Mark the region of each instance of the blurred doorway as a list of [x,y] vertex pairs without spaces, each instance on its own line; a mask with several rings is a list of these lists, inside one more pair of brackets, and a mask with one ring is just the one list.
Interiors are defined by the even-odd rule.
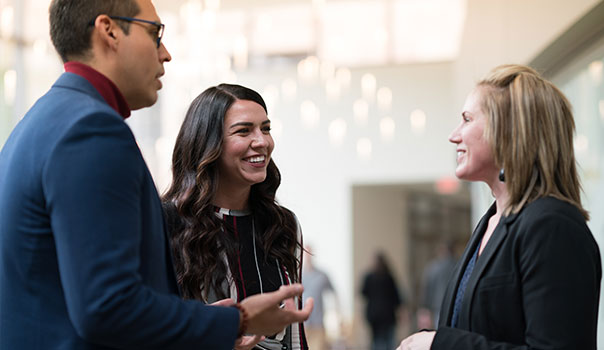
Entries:
[[428,264],[436,258],[439,244],[445,241],[451,241],[455,257],[460,255],[471,234],[471,200],[469,187],[463,183],[459,183],[455,191],[449,194],[443,194],[439,192],[435,183],[416,183],[414,184],[368,185],[353,185],[352,190],[353,267],[355,296],[355,311],[351,340],[357,348],[369,344],[369,332],[364,317],[364,303],[359,291],[363,276],[371,264],[374,253],[379,250],[383,251],[388,257],[394,277],[406,300],[406,307],[397,327],[396,336],[399,340],[417,330],[416,313],[420,304],[423,274]]

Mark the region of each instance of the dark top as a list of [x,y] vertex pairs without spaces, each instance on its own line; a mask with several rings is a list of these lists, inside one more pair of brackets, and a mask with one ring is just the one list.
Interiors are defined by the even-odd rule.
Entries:
[[476,248],[472,257],[465,267],[463,275],[457,290],[454,305],[453,313],[451,321],[451,327],[456,327],[459,319],[459,312],[460,312],[464,294],[466,290],[468,281],[473,272],[480,248],[480,243]]
[[[282,285],[290,284],[290,278],[288,273],[275,257],[269,256],[267,257],[258,233],[256,232],[263,232],[264,228],[258,227],[258,223],[253,220],[253,216],[249,213],[239,211],[235,212],[226,210],[228,214],[224,213],[223,216],[224,225],[232,243],[235,245],[235,257],[229,261],[229,266],[236,285],[238,301],[242,301],[245,297],[263,292],[270,292],[275,291]],[[257,226],[253,229],[253,225]]]
[[[284,265],[281,264],[277,258],[266,253],[263,248],[262,238],[265,227],[260,226],[251,212],[231,210],[217,207],[217,214],[224,222],[223,229],[228,235],[227,241],[235,247],[235,256],[228,261],[231,274],[234,278],[237,294],[237,300],[240,301],[251,295],[275,291],[282,285],[287,285],[292,283],[290,276]],[[269,337],[258,344],[255,348],[262,349],[288,350],[295,349],[308,350],[303,323],[289,325],[282,333]],[[302,306],[298,302],[298,307]]]
[[[298,281],[292,281],[290,275],[284,266],[275,256],[267,255],[263,248],[262,233],[264,229],[249,211],[242,211],[216,208],[216,216],[222,220],[225,235],[221,237],[221,243],[225,246],[224,250],[216,252],[217,256],[225,257],[227,248],[230,253],[227,258],[228,266],[228,275],[224,277],[221,294],[211,290],[201,290],[206,302],[211,303],[220,299],[217,295],[222,294],[235,300],[240,301],[251,295],[275,291],[282,285],[287,285]],[[284,332],[268,338],[255,347],[259,349],[274,349],[285,350],[308,349],[304,331],[303,323],[289,325]],[[173,204],[163,203],[169,233],[176,232],[185,228]],[[297,307],[301,309],[301,303],[299,299]],[[228,283],[232,279],[234,286]]]

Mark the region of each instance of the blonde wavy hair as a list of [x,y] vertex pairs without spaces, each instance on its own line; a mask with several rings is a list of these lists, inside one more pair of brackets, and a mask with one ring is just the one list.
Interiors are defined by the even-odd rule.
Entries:
[[567,202],[577,207],[585,218],[589,220],[589,214],[581,205],[581,186],[578,174],[573,145],[575,125],[570,103],[561,91],[550,82],[541,77],[534,69],[521,65],[503,65],[495,68],[476,85],[482,94],[482,108],[488,119],[486,125],[485,136],[492,149],[496,164],[504,169],[505,179],[509,197],[504,214],[517,213],[527,204],[541,197],[550,196]]

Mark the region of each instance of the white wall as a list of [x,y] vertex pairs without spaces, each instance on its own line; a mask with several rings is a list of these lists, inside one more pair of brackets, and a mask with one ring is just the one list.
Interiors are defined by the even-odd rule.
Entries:
[[[426,182],[453,174],[454,148],[447,143],[448,133],[458,121],[464,98],[477,79],[498,64],[513,62],[526,63],[598,1],[590,0],[469,0],[467,18],[460,56],[454,62],[354,69],[351,87],[338,103],[327,102],[316,85],[298,87],[298,97],[293,101],[280,101],[268,117],[281,119],[284,126],[282,135],[278,138],[274,157],[283,174],[283,183],[278,195],[281,203],[290,208],[299,216],[307,241],[312,244],[317,255],[316,264],[324,267],[333,278],[347,316],[351,318],[354,308],[354,295],[351,266],[353,258],[351,244],[352,221],[351,186],[356,183]],[[152,108],[134,113],[130,121],[159,187],[164,190],[169,180],[170,153],[174,138],[189,102],[205,88],[220,81],[205,81],[185,68],[194,63],[180,61],[176,57],[167,66],[159,104]],[[372,107],[368,127],[355,127],[352,121],[352,102],[360,96],[359,77],[368,71],[376,75],[378,87],[389,86],[393,92],[393,105],[390,113],[397,123],[396,139],[389,144],[379,141],[376,122],[387,113]],[[279,87],[283,78],[296,76],[295,66],[280,66],[239,75],[238,82],[261,91],[269,84]],[[326,131],[328,122],[339,116],[349,120],[348,135],[341,148],[334,148],[328,142]],[[315,101],[321,112],[320,125],[315,129],[309,130],[300,125],[299,103],[307,98]],[[21,109],[31,105],[50,84],[46,76],[53,69],[29,62],[28,66],[31,73],[38,67],[44,67],[44,83],[39,82],[37,74],[28,74],[28,89],[38,91],[37,96],[28,96]],[[409,113],[416,108],[422,108],[428,116],[424,135],[412,134],[409,125]],[[360,136],[373,139],[373,158],[362,162],[356,157],[355,142]],[[47,18],[45,5],[27,12],[45,12],[40,18]],[[159,122],[148,123],[145,119],[158,115]],[[155,0],[159,9],[169,0]],[[54,61],[58,72],[61,68],[55,56]],[[483,211],[480,204],[476,212]]]
[[[452,99],[453,65],[449,63],[442,63],[369,69],[352,70],[352,85],[338,102],[328,102],[317,84],[298,87],[298,95],[294,101],[280,101],[273,110],[269,110],[269,118],[280,118],[284,125],[282,135],[276,139],[276,146],[273,156],[282,173],[283,181],[277,196],[281,203],[294,211],[300,219],[306,242],[311,243],[316,254],[315,263],[328,271],[340,295],[345,314],[350,317],[353,311],[351,218],[351,184],[356,183],[384,183],[429,181],[452,173],[454,165],[454,148],[449,145],[447,139],[449,132],[457,121],[457,110],[451,107],[455,103]],[[367,72],[372,72],[376,77],[379,86],[389,86],[394,92],[392,112],[380,112],[374,104],[370,109],[369,123],[365,126],[355,126],[352,115],[352,103],[361,96],[360,77]],[[296,71],[292,68],[287,69],[242,74],[237,82],[261,91],[268,85],[280,86],[282,79],[296,77]],[[319,106],[321,114],[319,125],[311,129],[305,127],[300,121],[300,103],[308,98]],[[328,123],[338,117],[348,120],[348,132],[343,144],[338,147],[330,145],[327,133]],[[380,141],[378,122],[385,115],[390,115],[396,122],[395,139],[390,142]],[[424,134],[416,134],[411,131],[408,114],[420,107],[426,114],[426,128]],[[358,159],[356,152],[356,140],[361,137],[371,138],[373,145],[372,158],[368,160]],[[178,125],[184,113],[173,117]]]
[[[352,322],[356,290],[353,281],[352,218],[351,185],[362,183],[400,183],[432,181],[454,173],[454,148],[446,141],[450,130],[457,124],[464,99],[476,81],[494,66],[505,63],[526,63],[598,2],[593,0],[557,1],[543,0],[470,0],[459,59],[452,62],[384,67],[371,67],[352,70],[352,85],[337,103],[327,101],[319,85],[298,85],[298,96],[292,101],[280,100],[269,116],[283,121],[283,133],[277,140],[274,157],[283,174],[283,183],[278,194],[281,203],[296,212],[301,222],[306,241],[312,244],[316,254],[315,263],[325,268],[332,278],[341,300],[345,316]],[[165,148],[174,144],[170,140],[175,134],[189,101],[204,88],[220,82],[188,81],[177,72],[170,72],[178,62],[168,63],[161,108],[164,126]],[[352,116],[352,102],[361,96],[359,78],[368,71],[376,75],[378,87],[387,86],[393,90],[393,105],[390,114],[371,107],[369,126],[355,128]],[[284,78],[296,78],[295,67],[279,67],[240,74],[237,81],[261,92],[269,85],[279,87]],[[327,124],[338,116],[348,120],[348,134],[343,145],[337,149],[328,143]],[[314,100],[321,112],[320,124],[314,129],[306,129],[300,122],[300,102],[306,99]],[[387,113],[397,122],[396,139],[390,143],[380,142],[376,122]],[[427,116],[426,131],[421,135],[411,133],[408,113],[417,108],[424,110]],[[475,218],[479,217],[491,201],[489,193],[482,185],[473,185]],[[360,136],[373,139],[373,155],[371,161],[358,160],[354,144]],[[163,187],[169,177],[167,158],[158,162],[162,175],[158,184]]]
[[[283,184],[278,198],[299,215],[307,241],[312,242],[317,256],[316,263],[325,267],[333,278],[344,303],[344,312],[351,317],[354,296],[351,271],[351,231],[350,186],[355,183],[376,183],[429,181],[452,174],[454,165],[454,148],[447,143],[448,132],[456,125],[464,98],[477,79],[498,64],[513,62],[527,62],[597,2],[590,0],[574,1],[472,0],[469,4],[468,14],[460,58],[454,62],[448,63],[386,67],[353,70],[353,84],[349,93],[337,106],[325,102],[320,90],[299,87],[299,97],[296,102],[282,103],[269,116],[281,118],[284,124],[283,136],[278,140],[274,156],[283,174]],[[389,86],[393,91],[394,100],[391,115],[397,122],[397,138],[392,144],[381,144],[377,136],[375,122],[365,129],[352,128],[342,148],[335,149],[327,142],[326,125],[338,115],[352,121],[352,103],[360,94],[358,83],[360,75],[369,71],[374,73],[380,86]],[[295,76],[292,68],[279,71],[255,72],[240,77],[239,81],[261,91],[268,84],[279,86],[281,79]],[[307,130],[299,125],[299,103],[302,98],[312,98],[321,110],[321,125],[315,130]],[[421,136],[410,133],[408,114],[415,108],[422,108],[427,114],[426,132]],[[369,161],[359,161],[355,153],[354,141],[360,136],[370,136],[374,141],[373,158]],[[371,115],[373,122],[381,117],[378,111]],[[489,202],[484,200],[482,206]]]

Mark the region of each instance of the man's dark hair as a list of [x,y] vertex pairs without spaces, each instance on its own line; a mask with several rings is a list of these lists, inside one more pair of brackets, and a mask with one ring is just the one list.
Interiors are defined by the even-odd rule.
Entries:
[[[139,13],[140,9],[135,0],[53,0],[49,8],[50,34],[52,42],[64,63],[76,57],[86,57],[91,46],[90,38],[93,26],[91,24],[99,15],[104,14],[112,16],[120,16],[133,17]],[[129,32],[129,22],[125,21],[117,21],[118,24],[127,35]]]

